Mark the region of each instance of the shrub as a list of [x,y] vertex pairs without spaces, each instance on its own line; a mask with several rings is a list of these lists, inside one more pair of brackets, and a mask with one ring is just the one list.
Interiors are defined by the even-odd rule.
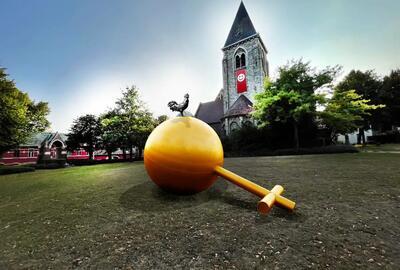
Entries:
[[271,150],[267,148],[260,148],[256,150],[252,151],[243,151],[245,150],[238,151],[234,151],[226,152],[225,155],[227,157],[238,157],[261,156],[273,156],[292,155],[296,155],[319,154],[324,154],[347,153],[355,153],[360,152],[354,146],[350,145],[331,145],[327,146],[319,147],[304,148],[300,148],[297,150],[293,148]]
[[376,135],[372,136],[368,136],[368,142],[371,142],[379,144],[392,143],[400,143],[400,133],[397,131],[393,131],[395,132],[388,132],[385,134]]
[[64,159],[58,159],[56,160],[41,160],[35,165],[36,169],[55,169],[62,168],[66,167],[66,160]]
[[97,160],[81,159],[78,159],[74,160],[67,160],[68,164],[78,166],[94,165],[101,164],[114,163],[125,162],[129,162],[130,160],[115,159],[109,160]]
[[31,172],[35,171],[35,168],[31,166],[22,166],[18,165],[20,166],[0,166],[0,175],[12,174],[19,173],[27,172]]
[[[269,126],[264,128],[258,128],[254,126],[245,126],[233,132],[229,137],[222,140],[225,151],[241,152],[246,152],[259,151],[260,149],[264,149],[263,151],[269,150],[270,152],[279,149],[286,149],[293,146],[293,130],[291,125],[282,123],[274,123]],[[330,141],[328,140],[321,140],[322,137],[327,136],[317,129],[311,119],[306,119],[301,122],[302,124],[299,130],[300,138],[300,147],[304,148],[307,147],[313,147],[322,146],[324,141]]]

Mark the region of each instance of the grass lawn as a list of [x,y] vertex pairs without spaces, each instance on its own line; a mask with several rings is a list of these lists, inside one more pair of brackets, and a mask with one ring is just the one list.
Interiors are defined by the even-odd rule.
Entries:
[[365,145],[367,146],[358,147],[359,151],[370,152],[391,153],[399,153],[400,155],[400,144],[383,144],[381,145]]
[[281,269],[327,268],[332,269],[398,269],[400,262],[400,154],[360,153],[308,156],[237,158],[225,159],[225,167],[268,188],[272,188],[274,184],[282,184],[286,190],[284,195],[296,201],[298,207],[293,214],[275,207],[268,216],[260,216],[256,210],[258,198],[223,180],[218,180],[211,190],[192,196],[174,196],[161,191],[149,180],[142,163],[123,163],[38,171],[20,174],[0,176],[0,269],[45,268],[88,268],[107,269],[122,268],[126,269],[195,268],[203,269],[220,268],[250,269],[254,268]]

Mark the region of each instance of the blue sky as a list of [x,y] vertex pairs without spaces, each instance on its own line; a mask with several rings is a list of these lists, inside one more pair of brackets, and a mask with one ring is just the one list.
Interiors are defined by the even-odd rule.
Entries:
[[[17,86],[36,100],[48,101],[51,109],[52,130],[64,132],[68,131],[73,119],[85,113],[98,114],[111,107],[126,86],[134,84],[140,89],[141,97],[155,115],[170,114],[166,105],[170,99],[182,99],[184,93],[189,92],[191,96],[190,112],[194,113],[199,103],[214,99],[222,85],[221,50],[230,29],[240,2],[236,0],[206,1],[182,0],[178,1],[152,0],[145,1],[123,0],[110,1],[96,0],[0,0],[0,16],[2,20],[0,31],[0,66],[7,68],[11,78],[15,79]],[[260,34],[269,52],[268,58],[273,77],[277,68],[291,59],[303,58],[319,68],[338,64],[343,66],[344,74],[352,69],[375,69],[377,73],[383,75],[395,68],[400,68],[400,0],[305,0],[301,1],[283,0],[245,0],[245,5],[256,29]]]

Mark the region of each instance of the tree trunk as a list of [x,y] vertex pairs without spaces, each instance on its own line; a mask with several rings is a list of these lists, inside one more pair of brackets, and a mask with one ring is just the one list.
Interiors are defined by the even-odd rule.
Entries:
[[365,135],[365,131],[363,127],[361,130],[361,139],[362,145],[365,145],[366,143]]
[[345,144],[348,145],[350,144],[349,135],[347,134],[345,134]]
[[93,149],[89,149],[88,151],[89,155],[89,160],[93,160],[93,154],[94,150]]
[[133,154],[132,145],[129,150],[129,157],[130,161],[133,161]]
[[138,157],[137,157],[140,161],[142,158],[142,147],[138,147]]
[[123,159],[126,160],[126,152],[125,147],[122,148],[123,154]]
[[112,150],[110,149],[107,150],[108,160],[111,160],[112,158]]
[[359,133],[357,135],[357,144],[360,144],[365,145],[366,142],[365,137],[364,128],[359,128]]
[[299,148],[299,139],[298,130],[298,126],[296,122],[293,123],[294,135],[293,133],[294,137],[294,146],[297,151]]
[[[335,131],[336,130],[332,130],[330,136],[330,140],[329,144],[337,144],[337,135]],[[325,145],[326,144],[322,145],[325,146]]]

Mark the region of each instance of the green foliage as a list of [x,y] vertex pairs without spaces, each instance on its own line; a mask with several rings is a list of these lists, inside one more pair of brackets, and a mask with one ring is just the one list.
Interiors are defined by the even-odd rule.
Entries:
[[[374,104],[381,104],[381,99],[379,98],[379,94],[382,84],[382,82],[373,70],[368,70],[364,72],[357,70],[352,70],[345,77],[336,87],[336,92],[345,92],[351,90],[355,90],[355,94],[356,93]],[[368,129],[370,125],[378,126],[382,120],[381,111],[377,110],[367,115],[364,115],[363,120],[363,124],[359,127],[363,129]]]
[[[373,104],[386,104],[382,98],[382,81],[376,74],[373,70],[368,70],[364,72],[357,70],[352,70],[336,87],[335,91],[340,92],[345,92],[354,89],[356,93]],[[390,117],[384,115],[384,106],[379,106],[374,109],[372,107],[368,114],[364,114],[362,118],[361,124],[358,123],[359,134],[358,135],[358,143],[363,143],[364,145],[366,141],[364,133],[364,130],[370,128],[370,126],[376,130],[384,129],[387,121]]]
[[364,117],[369,116],[371,111],[380,108],[384,107],[384,105],[373,105],[369,104],[370,100],[364,99],[354,90],[350,90],[346,91],[342,90],[335,90],[333,97],[327,101],[325,110],[320,113],[320,116],[324,123],[331,131],[331,140],[333,140],[337,133],[344,134],[350,133],[355,131],[359,128],[363,126]]
[[400,69],[396,69],[391,71],[391,73],[383,78],[382,87],[379,93],[379,101],[387,106],[381,110],[383,124],[387,129],[391,129],[391,126],[400,126]]
[[156,121],[156,125],[158,125],[166,121],[167,119],[168,121],[168,116],[166,115],[161,115],[157,117]]
[[138,89],[134,86],[130,87],[127,87],[123,94],[122,98],[117,101],[116,104],[117,105],[116,110],[118,112],[123,129],[126,135],[126,140],[129,146],[137,146],[140,150],[143,149],[148,136],[154,128],[156,124],[153,117],[139,97]]
[[311,68],[309,63],[305,63],[301,60],[297,60],[279,68],[278,78],[274,81],[266,79],[264,87],[264,91],[255,96],[255,101],[253,117],[257,120],[260,126],[268,126],[275,122],[288,123],[293,126],[293,134],[295,148],[299,148],[298,124],[307,117],[315,117],[317,104],[324,101],[323,96],[315,92],[322,88],[328,88],[332,87],[332,82],[339,70],[339,67],[327,68],[321,71],[317,71],[313,68]]
[[78,119],[74,120],[73,124],[68,135],[68,138],[66,142],[69,149],[73,149],[84,148],[89,154],[89,158],[93,160],[93,153],[96,147],[100,142],[101,128],[99,119],[93,115],[88,114],[80,117]]
[[346,75],[344,79],[336,86],[336,90],[340,92],[341,91],[346,91],[354,89],[356,93],[373,102],[377,99],[378,93],[381,86],[381,82],[379,78],[373,70],[368,70],[364,72],[357,70],[351,70],[348,75]]
[[111,159],[111,153],[119,147],[126,147],[126,133],[124,130],[124,125],[123,120],[116,110],[112,110],[100,116],[101,131],[101,145],[107,152],[109,156],[109,159]]
[[[125,152],[126,149],[131,149],[134,147],[139,147],[139,155],[144,146],[148,136],[157,124],[157,120],[153,119],[152,115],[148,110],[143,102],[140,100],[138,91],[136,87],[132,86],[127,88],[123,93],[121,98],[117,101],[114,109],[103,114],[98,118],[92,115],[88,115],[81,117],[75,121],[71,129],[67,143],[70,149],[75,149],[83,146],[88,151],[91,157],[95,148],[100,148],[106,150],[110,159],[113,151],[120,148]],[[164,120],[162,116],[159,121]],[[132,150],[130,153],[132,159]]]
[[25,141],[34,133],[44,131],[50,124],[46,118],[49,113],[48,103],[40,102],[36,103],[29,98],[28,94],[21,92],[12,80],[8,79],[5,70],[0,68],[0,153],[4,152],[17,146]]

